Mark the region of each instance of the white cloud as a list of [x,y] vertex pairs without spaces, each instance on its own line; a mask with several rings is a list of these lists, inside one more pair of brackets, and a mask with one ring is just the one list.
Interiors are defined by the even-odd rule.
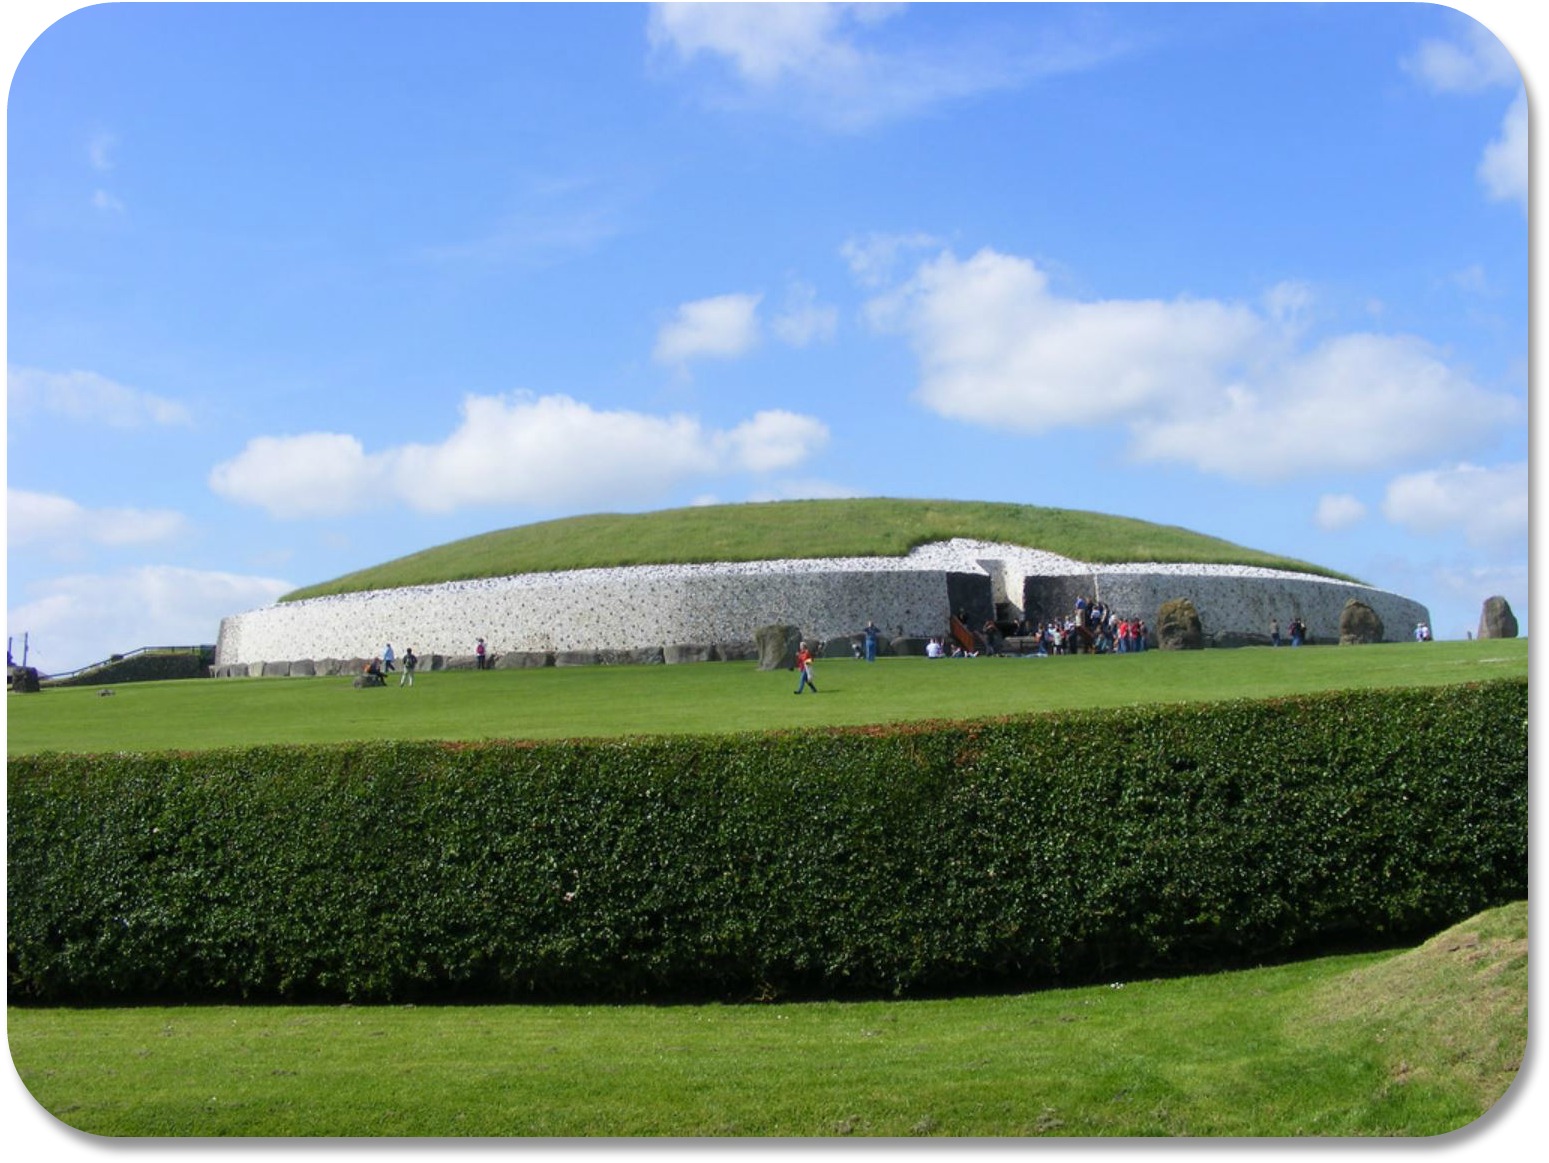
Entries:
[[218,494],[232,500],[257,505],[278,518],[342,516],[383,502],[393,494],[392,465],[384,455],[368,456],[358,439],[343,433],[308,433],[282,437],[261,436],[250,440],[240,455],[213,468],[209,478],[210,487]]
[[788,468],[800,463],[826,443],[829,435],[826,425],[814,418],[782,410],[770,410],[760,412],[728,433],[715,435],[711,444],[723,454],[723,459],[751,472],[765,472]]
[[998,32],[975,38],[972,32],[951,42],[935,36],[926,47],[889,43],[881,28],[906,8],[896,4],[765,3],[670,3],[653,5],[648,27],[648,41],[658,57],[672,57],[685,66],[703,58],[726,65],[733,84],[708,98],[723,107],[767,109],[843,132],[857,131],[889,119],[910,115],[948,101],[1020,86],[1037,77],[1089,68],[1124,50],[1122,46],[1092,36],[1093,22],[1072,22],[1069,30],[1054,29],[1052,15],[1044,22],[1036,48],[1015,44]]
[[759,341],[757,310],[762,296],[754,294],[727,294],[681,304],[671,321],[660,329],[653,355],[658,362],[681,366],[691,360],[706,358],[735,358],[752,349]]
[[471,505],[637,504],[690,480],[744,472],[757,473],[794,466],[819,449],[829,437],[826,426],[812,418],[781,411],[761,412],[730,430],[706,429],[696,418],[680,415],[664,417],[629,411],[600,411],[568,397],[518,394],[507,397],[466,396],[461,424],[441,444],[408,444],[369,454],[353,436],[326,433],[254,438],[236,457],[215,467],[209,477],[212,490],[233,501],[257,506],[280,518],[335,516],[368,508],[401,504],[422,511],[440,512]]
[[107,546],[146,544],[168,539],[182,532],[187,525],[183,515],[174,511],[121,508],[89,509],[66,497],[8,488],[7,539],[11,547],[47,545],[67,549],[84,544]]
[[815,342],[826,342],[832,340],[837,331],[838,311],[836,307],[818,302],[816,288],[800,281],[789,284],[784,308],[771,319],[771,329],[782,342],[795,347],[806,347]]
[[861,238],[847,240],[841,247],[841,255],[846,261],[855,280],[863,287],[870,289],[881,288],[893,281],[897,265],[906,255],[919,251],[937,249],[942,245],[939,239],[924,233],[916,232],[909,234],[873,233]]
[[1419,534],[1436,534],[1460,530],[1472,545],[1498,545],[1525,542],[1528,533],[1529,475],[1527,462],[1484,468],[1463,462],[1452,468],[1413,473],[1397,477],[1388,485],[1382,511],[1389,520]]
[[105,213],[123,214],[128,209],[123,201],[106,190],[99,188],[94,191],[92,198],[92,204],[94,208]]
[[1397,466],[1474,445],[1522,416],[1521,404],[1510,397],[1487,392],[1447,365],[1432,347],[1416,337],[1356,333],[1332,338],[1303,353],[1287,354],[1260,370],[1254,385],[1231,384],[1221,389],[1208,407],[1194,413],[1159,416],[1136,425],[1133,451],[1142,459],[1177,461],[1239,479],[1273,480],[1322,471],[1356,471]]
[[1528,112],[1525,92],[1520,92],[1504,116],[1500,137],[1488,144],[1478,169],[1478,175],[1490,198],[1497,201],[1517,201],[1525,214],[1528,209],[1529,181],[1529,139]]
[[727,58],[740,76],[755,85],[769,85],[784,77],[807,75],[819,69],[852,70],[859,67],[860,55],[848,39],[846,25],[867,15],[863,6],[822,3],[666,3],[653,5],[648,26],[648,39],[657,49],[670,48],[686,60],[702,53]]
[[1400,62],[1401,66],[1429,90],[1439,93],[1477,93],[1500,88],[1516,89],[1518,93],[1504,116],[1499,137],[1486,145],[1476,173],[1491,200],[1517,202],[1526,215],[1528,208],[1529,158],[1528,109],[1521,71],[1503,44],[1483,25],[1472,22],[1465,27],[1460,41],[1430,39],[1422,42],[1414,54]]
[[1501,42],[1481,24],[1471,22],[1465,29],[1462,42],[1431,39],[1423,41],[1412,56],[1402,59],[1401,67],[1434,92],[1475,92],[1490,88],[1520,85],[1523,79],[1514,60]]
[[47,673],[59,673],[146,646],[199,645],[215,643],[221,617],[269,603],[296,586],[283,580],[152,564],[105,574],[83,574],[54,578],[30,587],[33,596],[22,605],[7,609],[9,633],[19,639],[24,632],[29,636],[29,662]]
[[1262,322],[1247,309],[1205,301],[1113,301],[1086,303],[1058,297],[1050,291],[1046,275],[1030,261],[984,249],[965,262],[947,252],[921,266],[907,284],[870,302],[867,314],[880,326],[905,332],[920,358],[922,379],[917,398],[935,413],[961,420],[1034,433],[1064,426],[1101,425],[1125,421],[1137,408],[1149,414],[1198,397],[1223,368],[1247,358],[1262,335]]
[[1197,299],[1080,301],[1055,295],[1045,274],[1029,260],[984,249],[965,262],[948,253],[923,264],[907,282],[872,299],[865,310],[875,325],[905,335],[921,364],[917,400],[939,415],[998,429],[1034,433],[1075,426],[1124,426],[1131,432],[1130,454],[1141,460],[1180,462],[1237,479],[1273,480],[1315,471],[1381,469],[1464,449],[1523,415],[1519,401],[1480,389],[1420,338],[1360,333],[1335,336],[1308,347],[1299,343],[1299,323],[1284,320],[1305,310],[1305,293],[1284,288],[1269,296],[1269,316],[1237,304]]
[[1367,516],[1367,506],[1355,497],[1348,494],[1326,494],[1320,497],[1314,518],[1315,524],[1323,530],[1332,532],[1347,529],[1361,522]]
[[1270,288],[1264,297],[1265,308],[1270,318],[1282,327],[1291,328],[1299,327],[1306,319],[1314,300],[1312,289],[1306,283],[1296,280],[1287,280]]
[[80,422],[98,423],[120,428],[135,428],[147,425],[178,426],[192,424],[192,417],[185,406],[173,400],[125,386],[94,372],[77,370],[60,373],[13,366],[8,369],[8,392],[10,408],[19,415],[40,411]]

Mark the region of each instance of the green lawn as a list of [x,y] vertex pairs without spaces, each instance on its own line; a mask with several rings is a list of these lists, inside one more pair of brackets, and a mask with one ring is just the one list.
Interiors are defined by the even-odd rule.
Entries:
[[759,672],[753,663],[704,663],[669,666],[591,667],[420,673],[413,688],[353,689],[350,678],[210,680],[120,684],[105,698],[93,686],[8,696],[8,753],[203,748],[264,743],[396,739],[542,738],[811,728],[926,719],[969,719],[1067,708],[1268,697],[1331,689],[1446,684],[1528,674],[1527,640],[1519,639],[1353,647],[1259,648],[1127,655],[1030,658],[821,660],[815,670],[821,694],[793,697],[794,680],[789,672]]
[[41,1104],[67,1124],[95,1134],[149,1136],[1432,1136],[1466,1125],[1490,1107],[1512,1081],[1526,1048],[1526,904],[1519,904],[1485,913],[1413,951],[1328,958],[1234,973],[1008,996],[899,1002],[653,1007],[211,1007],[9,1010],[11,1051],[21,1078]]

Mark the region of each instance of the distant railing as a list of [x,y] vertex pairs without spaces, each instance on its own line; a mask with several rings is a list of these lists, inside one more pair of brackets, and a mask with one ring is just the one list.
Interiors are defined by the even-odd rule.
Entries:
[[116,664],[125,660],[146,654],[169,655],[183,654],[210,655],[212,662],[215,649],[215,645],[196,645],[192,646],[167,646],[143,647],[127,652],[114,654],[103,660],[70,671],[44,674],[41,681],[50,682],[63,681]]

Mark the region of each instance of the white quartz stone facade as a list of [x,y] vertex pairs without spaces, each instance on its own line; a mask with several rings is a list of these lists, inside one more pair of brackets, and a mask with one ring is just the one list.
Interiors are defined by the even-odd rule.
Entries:
[[1138,615],[1153,624],[1160,603],[1181,596],[1195,602],[1208,639],[1218,644],[1265,638],[1271,617],[1285,627],[1293,616],[1303,617],[1316,641],[1337,639],[1339,615],[1347,599],[1355,597],[1376,609],[1390,639],[1405,639],[1428,614],[1418,603],[1368,587],[1288,572],[1243,567],[1159,565],[1096,566],[1024,547],[958,540],[921,547],[902,558],[847,558],[575,570],[348,594],[277,604],[223,619],[215,661],[217,673],[280,673],[263,665],[305,660],[370,658],[391,641],[400,655],[410,645],[422,658],[469,657],[481,636],[493,655],[571,656],[603,651],[610,658],[685,645],[750,644],[759,626],[794,624],[810,637],[827,640],[850,636],[872,618],[890,636],[924,637],[943,633],[950,617],[949,578],[953,575],[1012,613],[1037,619],[1073,608],[1075,596],[1099,597],[1115,612]]

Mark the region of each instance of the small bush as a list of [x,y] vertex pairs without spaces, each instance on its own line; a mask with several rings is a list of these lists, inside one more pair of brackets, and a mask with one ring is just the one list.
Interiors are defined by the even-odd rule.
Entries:
[[886,995],[1075,982],[1235,965],[1352,939],[1417,936],[1527,892],[1527,685],[1510,682],[820,732],[530,744],[391,743],[178,753],[13,757],[9,774],[9,977],[12,1002],[71,1003],[172,998],[365,1001]]

